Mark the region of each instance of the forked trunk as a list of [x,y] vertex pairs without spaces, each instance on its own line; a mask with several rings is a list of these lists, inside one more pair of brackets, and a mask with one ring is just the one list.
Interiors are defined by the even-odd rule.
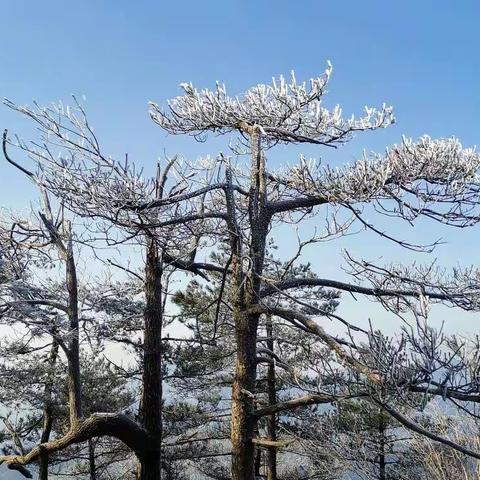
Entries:
[[253,312],[253,307],[258,304],[260,296],[261,278],[265,256],[266,238],[268,230],[269,216],[266,210],[266,191],[265,160],[261,150],[261,136],[257,126],[246,126],[246,133],[250,134],[251,154],[251,180],[249,194],[248,213],[251,237],[248,254],[249,268],[245,274],[243,270],[241,235],[234,212],[234,202],[232,194],[227,195],[227,207],[230,219],[229,227],[231,231],[233,290],[235,292],[234,315],[237,349],[235,374],[232,389],[231,434],[232,452],[232,480],[255,480],[255,450],[253,441],[257,420],[254,413],[257,358],[256,359],[257,333],[260,314]]

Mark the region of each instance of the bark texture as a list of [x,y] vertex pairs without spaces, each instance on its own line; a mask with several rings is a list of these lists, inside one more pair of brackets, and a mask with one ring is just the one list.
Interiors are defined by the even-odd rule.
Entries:
[[241,315],[236,320],[236,327],[237,355],[234,380],[232,391],[231,433],[232,453],[232,480],[254,479],[255,474],[255,448],[252,442],[255,433],[256,419],[254,415],[254,397],[256,378],[256,338],[258,317],[249,315]]
[[143,426],[151,437],[153,442],[151,452],[140,459],[139,480],[159,480],[161,476],[161,450],[162,428],[162,322],[163,315],[162,298],[162,261],[158,247],[153,239],[148,239],[145,272],[145,292],[146,304],[144,316],[144,348],[142,405],[141,418]]
[[261,150],[261,134],[256,126],[245,126],[245,131],[250,136],[251,154],[251,176],[248,205],[248,219],[250,230],[250,242],[248,250],[249,268],[244,274],[243,265],[241,239],[234,212],[233,198],[227,198],[231,235],[233,282],[233,287],[235,298],[233,305],[237,351],[234,380],[232,390],[231,441],[232,445],[232,480],[255,480],[255,446],[252,441],[254,437],[257,420],[254,410],[257,362],[256,354],[257,344],[257,333],[260,313],[253,308],[259,302],[261,281],[265,255],[266,236],[268,231],[269,217],[266,207],[265,163]]
[[75,260],[74,259],[72,249],[70,244],[68,251],[66,261],[66,284],[69,298],[68,307],[68,313],[70,324],[68,351],[68,378],[67,382],[69,399],[69,406],[70,424],[71,428],[76,425],[82,416],[81,393],[80,360],[79,329],[78,300],[78,289]]

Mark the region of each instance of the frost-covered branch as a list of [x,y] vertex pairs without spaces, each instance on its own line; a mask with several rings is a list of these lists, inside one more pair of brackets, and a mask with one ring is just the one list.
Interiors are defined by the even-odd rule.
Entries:
[[377,154],[367,155],[353,165],[335,168],[302,158],[299,164],[282,172],[277,172],[273,177],[280,184],[295,193],[301,198],[292,198],[286,205],[280,204],[272,207],[283,212],[287,208],[303,208],[317,204],[328,203],[351,205],[363,203],[373,203],[379,212],[396,215],[410,221],[421,215],[429,217],[444,223],[459,226],[469,225],[477,222],[480,217],[478,212],[480,156],[474,148],[464,148],[457,138],[436,139],[425,136],[415,142],[410,139],[404,138],[401,144],[388,149],[384,155]]
[[171,100],[166,111],[154,103],[150,104],[150,113],[153,120],[170,133],[177,134],[183,133],[201,135],[209,131],[227,132],[237,130],[245,133],[249,126],[258,126],[267,142],[309,143],[333,146],[348,141],[355,132],[387,127],[394,121],[392,109],[384,105],[380,110],[365,107],[365,116],[358,119],[353,117],[343,118],[341,109],[338,105],[330,110],[322,106],[322,102],[333,67],[329,64],[323,75],[311,79],[309,83],[298,83],[293,72],[289,82],[282,75],[278,80],[273,79],[271,85],[260,84],[247,90],[242,96],[229,97],[224,84],[218,84],[214,90],[198,90],[189,83],[181,84],[184,95]]

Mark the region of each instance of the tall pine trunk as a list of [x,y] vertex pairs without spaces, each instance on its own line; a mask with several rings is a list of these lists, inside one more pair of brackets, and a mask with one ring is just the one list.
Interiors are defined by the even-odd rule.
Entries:
[[254,415],[254,397],[256,378],[256,341],[258,317],[246,314],[237,316],[236,323],[237,356],[235,374],[232,391],[231,435],[232,449],[232,480],[250,480],[255,478],[255,448],[252,440],[255,433],[256,423]]
[[254,413],[257,361],[257,332],[260,314],[254,312],[254,308],[259,302],[269,218],[266,208],[266,187],[264,158],[261,151],[261,137],[257,126],[247,127],[251,146],[251,178],[248,209],[250,232],[250,241],[248,256],[250,265],[245,275],[243,271],[241,236],[232,206],[234,202],[231,198],[227,198],[227,206],[232,217],[230,221],[232,253],[233,289],[235,293],[234,312],[236,343],[237,351],[235,373],[232,390],[231,434],[232,452],[232,480],[255,480],[255,450],[253,441],[257,420]]
[[145,271],[145,295],[146,303],[144,315],[143,387],[142,396],[141,419],[144,427],[153,439],[152,452],[140,459],[139,480],[161,480],[161,450],[162,428],[162,328],[163,313],[162,302],[162,262],[159,251],[154,239],[148,238]]

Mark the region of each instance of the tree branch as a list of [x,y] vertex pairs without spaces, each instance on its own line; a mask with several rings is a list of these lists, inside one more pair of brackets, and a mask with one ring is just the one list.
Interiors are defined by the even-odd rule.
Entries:
[[396,289],[392,290],[368,287],[327,279],[317,278],[292,278],[277,282],[270,282],[271,284],[264,287],[261,292],[262,299],[280,291],[308,286],[318,286],[334,288],[339,290],[371,296],[382,297],[396,297],[404,296],[411,297],[418,297],[421,295],[428,298],[440,300],[447,300],[458,297],[460,298],[465,295],[459,294],[454,294],[450,295],[443,293],[439,293],[428,291],[420,292],[417,290],[402,290]]
[[312,394],[271,405],[255,410],[255,417],[261,417],[275,414],[277,413],[294,409],[304,406],[320,404],[327,404],[335,402],[359,397],[364,396],[363,394],[351,395],[342,395],[320,394]]
[[386,404],[375,399],[372,399],[394,418],[407,428],[426,437],[450,447],[464,454],[475,458],[480,459],[480,452],[472,450],[448,439],[435,434],[426,429],[416,422],[406,417],[396,410]]
[[43,454],[50,454],[62,450],[71,445],[81,443],[95,437],[105,436],[109,436],[117,438],[133,450],[138,457],[142,457],[151,452],[153,444],[148,433],[129,417],[123,414],[96,413],[91,416],[68,432],[65,436],[47,443],[37,445],[31,451],[24,455],[14,455],[0,456],[0,464],[5,463],[9,469],[17,470],[28,478],[33,478],[25,466],[35,461]]

